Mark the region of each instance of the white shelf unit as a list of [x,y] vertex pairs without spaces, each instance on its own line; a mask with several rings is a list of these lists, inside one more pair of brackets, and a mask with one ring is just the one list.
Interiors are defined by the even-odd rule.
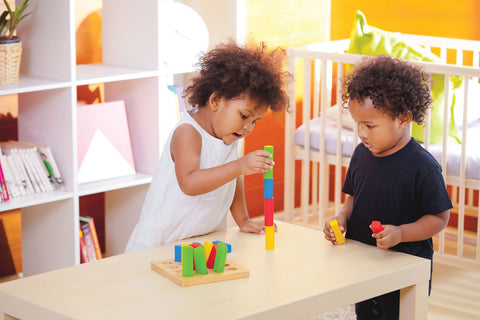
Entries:
[[[65,182],[65,190],[42,193],[16,199],[0,205],[0,211],[21,209],[22,223],[22,248],[23,274],[26,276],[80,263],[78,233],[79,197],[105,191],[106,207],[106,236],[107,256],[122,252],[132,228],[138,217],[148,186],[157,163],[160,149],[159,140],[161,108],[169,107],[161,103],[165,83],[160,64],[158,22],[161,3],[157,0],[141,0],[142,15],[132,14],[133,5],[130,0],[103,0],[103,28],[103,64],[76,65],[75,32],[75,1],[43,0],[32,0],[29,9],[35,12],[20,25],[18,32],[22,37],[23,53],[20,80],[16,84],[0,86],[0,95],[18,94],[18,139],[32,140],[49,146],[54,153]],[[77,185],[77,127],[76,122],[77,86],[104,82],[105,101],[125,100],[137,175]]]
[[[31,195],[0,204],[0,211],[21,209],[22,225],[22,256],[24,277],[80,263],[78,227],[80,197],[101,192],[105,193],[106,256],[122,253],[139,215],[162,148],[162,109],[170,106],[163,104],[167,78],[161,60],[162,37],[161,30],[162,0],[102,0],[102,40],[103,58],[101,64],[76,65],[75,31],[75,0],[31,0],[29,9],[35,12],[19,24],[18,33],[22,37],[23,55],[19,81],[14,84],[0,86],[0,95],[18,94],[18,139],[31,140],[49,146],[53,152],[65,182],[65,190]],[[83,184],[77,184],[77,86],[104,83],[105,101],[125,100],[133,151],[137,175]],[[237,36],[220,29],[217,33],[224,40]],[[213,8],[225,0],[209,0],[204,5]],[[225,25],[237,26],[236,20],[225,20]],[[228,0],[234,10],[237,0]],[[197,2],[192,7],[203,5]]]

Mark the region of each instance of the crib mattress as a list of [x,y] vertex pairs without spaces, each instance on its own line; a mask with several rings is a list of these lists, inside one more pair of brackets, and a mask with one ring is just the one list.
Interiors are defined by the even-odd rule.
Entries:
[[[480,179],[480,119],[469,124],[467,131],[466,158],[466,178],[475,179]],[[459,176],[461,163],[462,149],[462,144],[448,144],[447,149],[447,174],[452,175]],[[325,117],[325,153],[335,155],[337,146],[337,122],[331,118]],[[320,127],[321,118],[315,118],[309,121],[310,131],[310,148],[315,151],[320,150],[320,144],[321,140]],[[347,128],[342,128],[341,138],[342,152],[342,156],[351,157],[354,149],[354,132]],[[305,142],[305,124],[303,124],[295,130],[295,144],[304,148]],[[442,157],[442,145],[430,144],[428,150],[439,163],[441,163]]]

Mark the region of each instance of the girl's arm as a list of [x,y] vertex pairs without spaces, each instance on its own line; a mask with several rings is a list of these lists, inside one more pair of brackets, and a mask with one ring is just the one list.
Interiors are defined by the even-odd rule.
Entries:
[[432,237],[441,231],[447,226],[450,214],[450,210],[447,210],[437,214],[429,214],[425,215],[413,223],[405,224],[398,226],[388,225],[384,225],[384,230],[373,235],[377,240],[377,246],[381,249],[387,249],[392,247],[401,242],[421,241]]
[[249,218],[246,205],[244,189],[243,177],[238,177],[236,180],[236,187],[233,201],[230,210],[233,218],[236,223],[241,231],[245,232],[258,233],[262,233],[262,230],[264,230],[264,224],[260,221],[254,221]]
[[216,189],[239,176],[243,174],[262,173],[267,171],[272,168],[273,162],[267,158],[270,154],[263,150],[254,151],[237,160],[229,162],[217,167],[205,169],[200,169],[201,137],[199,133],[190,125],[185,124],[178,127],[173,134],[170,149],[172,159],[175,163],[175,171],[180,188],[186,194],[192,196],[206,193]]

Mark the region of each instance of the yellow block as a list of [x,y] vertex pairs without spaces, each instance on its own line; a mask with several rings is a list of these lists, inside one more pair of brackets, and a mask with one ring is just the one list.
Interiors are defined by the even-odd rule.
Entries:
[[204,243],[205,249],[205,254],[206,260],[207,262],[210,255],[213,245],[213,243],[209,241],[205,241]]
[[345,243],[345,239],[342,232],[341,233],[340,227],[337,220],[335,219],[329,223],[334,233],[336,240],[337,244],[339,244],[340,245]]
[[272,226],[265,226],[266,245],[266,249],[269,250],[275,249],[274,248],[275,244],[274,237],[275,231],[275,227],[274,225]]

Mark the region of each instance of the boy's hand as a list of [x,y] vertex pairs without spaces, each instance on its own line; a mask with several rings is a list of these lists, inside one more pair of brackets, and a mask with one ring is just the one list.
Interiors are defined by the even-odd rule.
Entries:
[[340,231],[341,230],[343,234],[346,230],[346,219],[341,215],[339,215],[335,217],[326,221],[324,225],[324,229],[323,230],[325,239],[329,241],[333,244],[337,244],[335,236],[333,231],[330,225],[330,221],[332,221],[336,219],[340,227]]
[[239,159],[240,170],[242,175],[248,175],[256,173],[264,173],[273,168],[274,163],[275,162],[265,157],[269,157],[273,156],[268,152],[263,150],[258,150],[251,152]]
[[396,245],[401,242],[402,238],[402,232],[400,227],[392,225],[384,225],[384,230],[380,232],[372,234],[372,237],[376,238],[376,243],[378,248],[385,250],[390,248]]

